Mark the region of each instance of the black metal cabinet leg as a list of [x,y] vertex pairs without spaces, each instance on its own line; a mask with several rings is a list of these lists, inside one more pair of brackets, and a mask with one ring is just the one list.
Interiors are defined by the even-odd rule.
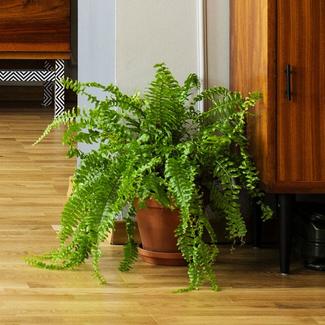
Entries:
[[261,246],[261,233],[262,229],[261,210],[260,205],[259,205],[255,202],[253,202],[253,209],[252,213],[253,219],[253,237],[252,239],[254,248],[260,248]]
[[293,207],[295,199],[295,196],[291,194],[282,194],[278,196],[279,209],[280,227],[280,270],[282,274],[288,274],[290,270],[290,264],[291,242],[291,218],[293,211]]

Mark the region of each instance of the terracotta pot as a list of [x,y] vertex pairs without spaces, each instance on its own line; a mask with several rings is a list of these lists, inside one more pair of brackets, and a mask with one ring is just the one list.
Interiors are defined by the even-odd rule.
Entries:
[[137,212],[136,216],[142,244],[142,246],[139,250],[139,254],[145,262],[162,265],[186,265],[185,261],[182,256],[177,247],[177,240],[175,237],[175,231],[179,223],[179,210],[172,210],[165,208],[153,199],[151,199],[146,202],[146,208],[139,208],[138,203],[135,201],[135,207]]

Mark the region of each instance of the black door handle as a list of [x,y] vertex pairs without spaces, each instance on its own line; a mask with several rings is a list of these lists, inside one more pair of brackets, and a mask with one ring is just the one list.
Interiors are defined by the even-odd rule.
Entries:
[[286,96],[289,102],[290,101],[292,100],[291,78],[292,74],[292,68],[290,64],[287,64],[285,69],[286,79]]

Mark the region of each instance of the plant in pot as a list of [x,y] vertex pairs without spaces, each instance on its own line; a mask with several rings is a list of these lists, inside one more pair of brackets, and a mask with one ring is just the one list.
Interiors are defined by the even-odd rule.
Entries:
[[[252,94],[244,98],[237,92],[232,92],[222,87],[218,87],[200,91],[198,77],[191,73],[181,86],[164,64],[157,64],[155,77],[143,95],[137,93],[131,96],[122,93],[118,87],[111,84],[107,86],[96,83],[82,83],[70,80],[63,81],[65,87],[87,97],[92,107],[88,110],[75,109],[66,112],[51,123],[37,142],[41,141],[53,129],[62,125],[66,126],[62,142],[68,145],[70,157],[76,156],[81,159],[73,177],[73,192],[66,204],[62,213],[59,237],[61,244],[59,248],[45,255],[27,259],[30,264],[47,269],[72,269],[91,257],[95,274],[101,281],[105,281],[99,270],[100,246],[114,226],[115,218],[123,211],[127,226],[128,242],[124,248],[124,257],[120,265],[120,271],[128,271],[137,258],[138,248],[134,240],[135,219],[137,218],[143,246],[139,251],[145,259],[161,263],[188,264],[189,290],[196,289],[207,281],[214,290],[218,289],[215,274],[214,265],[218,252],[216,237],[205,210],[206,203],[212,201],[218,215],[226,219],[226,229],[231,239],[244,239],[246,232],[245,221],[241,213],[239,195],[243,188],[261,205],[264,220],[272,215],[271,209],[263,203],[263,194],[258,188],[258,173],[248,153],[248,142],[245,136],[245,118],[258,99],[259,94]],[[80,143],[98,143],[97,147],[89,152],[82,152],[75,144]],[[210,103],[210,109],[202,113],[196,106],[205,99]],[[105,99],[99,99],[90,92],[93,87],[106,93]],[[210,238],[205,240],[207,233]]]

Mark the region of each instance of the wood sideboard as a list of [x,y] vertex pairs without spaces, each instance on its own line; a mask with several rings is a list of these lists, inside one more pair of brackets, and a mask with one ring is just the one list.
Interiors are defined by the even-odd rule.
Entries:
[[266,192],[277,194],[279,200],[281,259],[281,273],[289,273],[290,227],[290,216],[295,194],[308,194],[325,193],[325,0],[231,0],[230,48],[230,68],[231,88],[246,93],[253,91],[260,91],[264,98],[256,107],[255,113],[248,120],[248,134],[251,145],[251,151],[260,172],[262,186]]
[[71,4],[70,0],[8,0],[4,1],[0,1],[0,59],[19,60],[44,60],[44,69],[31,70],[21,69],[14,69],[0,70],[0,82],[43,82],[44,87],[43,106],[50,106],[54,101],[54,116],[59,116],[64,112],[65,106],[65,94],[63,86],[60,81],[64,77],[65,65],[64,61],[71,58]]
[[70,0],[7,0],[5,1],[0,1],[0,59],[70,59],[71,53],[71,9]]

